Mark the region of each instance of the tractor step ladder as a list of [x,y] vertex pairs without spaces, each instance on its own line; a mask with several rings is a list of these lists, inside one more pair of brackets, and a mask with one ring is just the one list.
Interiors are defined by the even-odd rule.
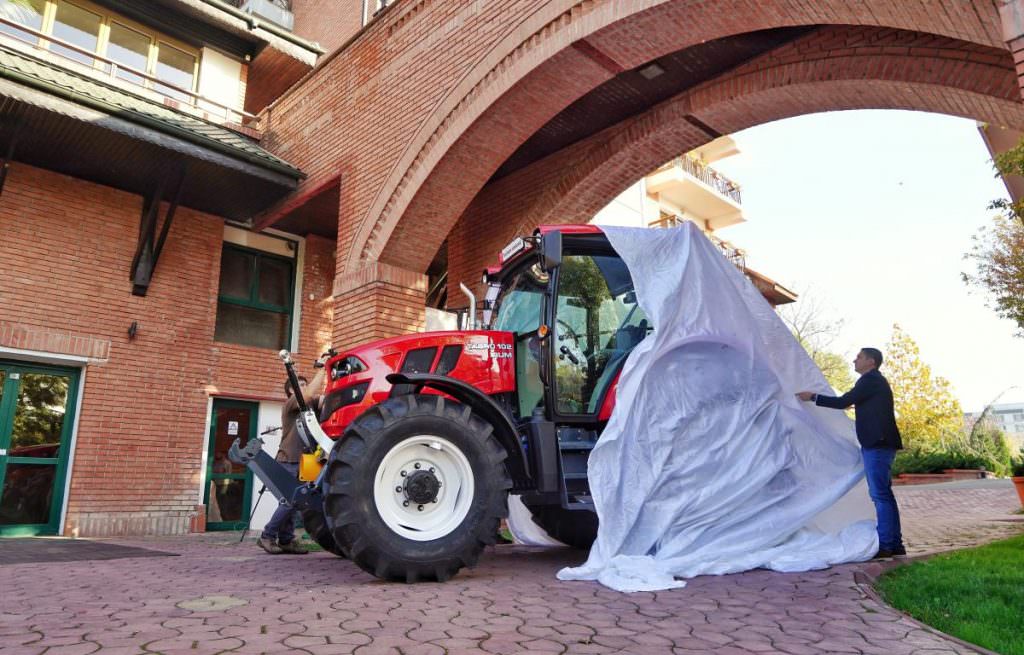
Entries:
[[561,476],[561,504],[563,508],[577,510],[594,510],[594,505],[587,479],[587,461],[596,443],[596,433],[574,428],[562,428],[558,430],[559,460],[559,469]]

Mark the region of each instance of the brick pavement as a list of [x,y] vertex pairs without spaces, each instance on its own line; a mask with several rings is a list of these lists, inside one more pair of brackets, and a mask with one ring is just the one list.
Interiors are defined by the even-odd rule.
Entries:
[[[310,653],[316,655],[359,653],[636,653],[651,654],[784,652],[799,655],[825,652],[895,654],[972,652],[922,628],[863,594],[853,581],[858,564],[802,574],[778,574],[765,571],[693,579],[685,589],[659,593],[619,594],[593,583],[557,582],[554,571],[581,558],[579,551],[501,545],[486,553],[480,566],[444,584],[403,585],[378,582],[345,561],[321,552],[301,557],[273,557],[260,553],[252,543],[237,545],[237,534],[213,534],[122,540],[117,543],[177,552],[182,556],[0,566],[0,654],[145,653]],[[911,545],[964,546],[1024,529],[1022,522],[988,525],[991,518],[1010,518],[1018,503],[1011,487],[943,488],[898,490],[904,509],[907,537]]]

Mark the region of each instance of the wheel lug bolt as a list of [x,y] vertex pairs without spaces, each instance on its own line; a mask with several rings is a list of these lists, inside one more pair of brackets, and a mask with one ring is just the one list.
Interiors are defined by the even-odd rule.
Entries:
[[410,501],[404,501],[403,503],[403,507],[408,507],[410,503],[408,502]]
[[403,469],[400,473],[400,474],[402,477],[406,477],[407,476],[407,472],[404,470]]
[[434,473],[435,471],[434,467],[430,467],[429,470],[430,473]]
[[414,466],[415,469],[419,469],[421,468],[421,464],[419,463],[415,463]]
[[395,489],[396,493],[400,493],[403,491],[403,487],[399,486],[398,485]]
[[418,505],[418,511],[423,511],[424,508],[423,505]]

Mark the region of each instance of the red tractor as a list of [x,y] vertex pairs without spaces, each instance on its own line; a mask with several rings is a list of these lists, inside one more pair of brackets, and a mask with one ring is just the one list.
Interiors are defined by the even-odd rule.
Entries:
[[[328,381],[319,416],[305,408],[298,430],[318,466],[303,467],[297,482],[260,450],[258,440],[232,452],[235,460],[246,461],[277,497],[301,509],[306,529],[326,549],[351,559],[364,570],[384,580],[447,580],[463,567],[474,565],[485,546],[494,543],[511,494],[519,495],[537,523],[557,540],[578,548],[588,549],[595,538],[598,522],[588,484],[587,459],[614,407],[617,379],[628,354],[651,330],[637,301],[629,271],[599,228],[592,226],[541,227],[533,237],[515,239],[501,253],[500,266],[484,272],[487,291],[483,306],[483,326],[478,328],[472,294],[467,330],[413,334],[362,345],[327,358]],[[295,375],[289,357],[282,352],[290,377]]]

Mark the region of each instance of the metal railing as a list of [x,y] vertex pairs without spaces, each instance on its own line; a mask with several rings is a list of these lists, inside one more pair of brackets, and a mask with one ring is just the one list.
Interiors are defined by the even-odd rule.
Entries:
[[[271,4],[285,11],[292,12],[292,0],[266,0]],[[237,8],[242,8],[249,0],[227,0],[228,3]]]
[[[746,271],[746,265],[745,261],[746,251],[723,239],[709,232],[705,231],[704,233],[709,239],[729,261],[742,271]],[[663,215],[656,221],[649,223],[649,227],[658,228],[670,228],[679,226],[686,222],[687,219],[674,215]]]
[[684,155],[676,158],[659,168],[656,172],[677,166],[681,168],[688,174],[714,189],[720,194],[729,198],[739,204],[741,203],[741,194],[739,185],[709,166]]
[[[86,66],[90,65],[75,58],[52,50],[44,44],[54,44],[86,57],[92,61],[104,64],[103,68],[91,67],[92,71],[105,74],[112,80],[140,87],[177,103],[204,113],[209,114],[207,107],[212,107],[222,113],[225,121],[239,124],[256,119],[254,114],[228,106],[140,70],[95,53],[89,50],[0,16],[0,24],[14,28],[19,34],[2,33],[38,50]],[[183,95],[189,99],[187,102],[160,92],[161,87]],[[142,83],[119,76],[119,72],[143,79]],[[35,41],[21,37],[20,33],[35,37]]]

